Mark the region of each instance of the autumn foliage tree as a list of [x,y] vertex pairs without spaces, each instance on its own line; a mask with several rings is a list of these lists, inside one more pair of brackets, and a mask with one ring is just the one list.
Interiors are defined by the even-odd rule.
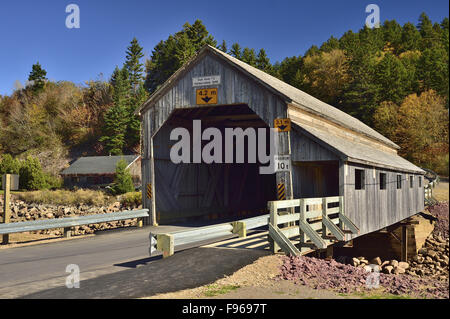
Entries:
[[400,106],[398,106],[391,102],[386,102],[382,103],[375,113],[374,118],[375,128],[398,144],[401,148],[398,153],[417,165],[427,168],[431,168],[437,170],[443,174],[448,174],[449,131],[448,127],[449,121],[449,115],[448,111],[445,107],[445,99],[432,90],[430,90],[418,95],[415,93],[408,96],[404,99]]

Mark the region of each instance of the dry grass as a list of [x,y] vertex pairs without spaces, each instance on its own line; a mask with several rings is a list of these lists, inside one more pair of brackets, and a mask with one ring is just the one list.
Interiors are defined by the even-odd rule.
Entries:
[[433,196],[439,201],[449,201],[449,182],[447,181],[441,181],[435,188],[433,191]]
[[29,192],[24,192],[16,194],[15,197],[28,203],[63,205],[74,205],[81,204],[97,206],[103,206],[108,205],[115,201],[115,197],[110,196],[101,191],[93,190],[81,189],[76,191],[62,190],[45,190]]
[[121,198],[120,202],[124,205],[131,206],[138,206],[142,204],[142,192],[130,192],[122,195]]

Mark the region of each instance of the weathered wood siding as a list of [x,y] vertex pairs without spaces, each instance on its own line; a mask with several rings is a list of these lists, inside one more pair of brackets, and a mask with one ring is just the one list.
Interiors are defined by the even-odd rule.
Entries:
[[[385,170],[353,163],[346,163],[344,171],[345,179],[344,191],[345,209],[345,214],[359,227],[361,235],[375,231],[398,222],[424,210],[424,205],[423,176],[422,179],[422,187],[418,187],[418,177],[421,175],[414,175],[414,181],[413,188],[410,188],[409,179],[410,174],[395,171]],[[360,190],[355,190],[355,169],[362,169],[365,173],[365,188]],[[380,173],[386,173],[386,189],[380,189]],[[402,188],[397,190],[397,175],[402,175]]]
[[[336,155],[327,149],[318,144],[296,130],[294,129],[291,132],[291,155],[292,161],[296,162],[327,161],[334,161],[339,159]],[[292,124],[294,128],[295,124]]]
[[[143,190],[143,204],[145,208],[149,208],[153,216],[148,223],[153,223],[158,212],[181,210],[199,206],[198,200],[199,194],[184,199],[177,198],[178,203],[171,202],[166,195],[172,190],[158,187],[158,179],[170,179],[173,170],[167,168],[167,160],[170,147],[168,142],[169,127],[166,131],[163,125],[175,109],[199,107],[196,103],[196,89],[214,87],[218,88],[218,105],[247,104],[269,127],[273,127],[274,118],[287,118],[287,105],[281,98],[252,79],[243,74],[235,68],[213,56],[206,55],[194,65],[158,99],[155,105],[150,107],[141,114],[142,126],[142,166]],[[192,77],[220,75],[221,79],[221,85],[192,87]],[[196,171],[196,178],[191,179],[193,184],[199,182],[207,188],[209,183],[201,181],[209,178],[207,166],[200,168],[193,163],[187,171]],[[277,173],[277,183],[281,181],[285,183],[288,196],[291,192],[290,172]],[[280,134],[280,145],[279,154],[289,154],[289,136]],[[146,195],[146,185],[151,183],[152,175],[154,179],[153,188],[156,202],[152,202]],[[198,185],[182,185],[186,192],[191,192]],[[155,146],[153,159],[151,146],[152,140]],[[152,162],[155,169],[154,175],[152,171]],[[184,182],[189,183],[188,179],[184,178]],[[200,194],[204,190],[198,189]],[[161,135],[157,132],[161,129]]]
[[[147,138],[154,135],[167,119],[172,111],[177,108],[199,107],[196,103],[196,89],[214,87],[218,87],[218,105],[241,104],[247,104],[254,112],[260,116],[263,121],[271,127],[275,118],[287,118],[287,108],[286,103],[267,89],[260,85],[255,81],[249,78],[236,69],[228,65],[215,57],[207,55],[195,65],[181,78],[156,102],[155,106],[149,108],[142,114],[143,122],[143,126],[149,130],[143,134]],[[193,87],[192,82],[193,77],[205,76],[220,75],[222,84],[210,86]]]

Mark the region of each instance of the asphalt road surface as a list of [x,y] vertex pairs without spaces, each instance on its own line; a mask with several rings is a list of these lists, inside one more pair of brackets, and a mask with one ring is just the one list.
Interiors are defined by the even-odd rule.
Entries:
[[[181,283],[180,290],[207,283],[221,277],[225,273],[231,273],[267,252],[257,250],[244,254],[229,250],[225,253],[219,247],[187,249],[189,245],[178,248],[183,251],[170,258],[163,260],[159,253],[149,258],[149,232],[162,233],[187,228],[179,226],[158,226],[139,229],[120,230],[101,232],[95,236],[65,241],[0,250],[0,298],[128,298],[141,297],[156,293],[172,291]],[[65,271],[69,264],[76,264],[80,270],[80,288],[69,289],[65,286],[67,276],[71,274]],[[166,281],[161,281],[161,276],[165,277]],[[206,265],[201,259],[209,261]],[[189,276],[193,281],[185,280]],[[158,285],[149,283],[158,281]],[[155,276],[155,280],[149,280]],[[230,257],[233,261],[229,262]]]

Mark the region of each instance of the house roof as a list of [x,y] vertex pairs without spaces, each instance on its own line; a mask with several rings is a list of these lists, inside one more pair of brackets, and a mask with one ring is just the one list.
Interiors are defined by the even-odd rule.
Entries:
[[339,136],[302,123],[301,126],[294,125],[295,128],[307,133],[315,140],[328,148],[333,152],[338,154],[342,158],[349,161],[369,165],[395,170],[422,174],[426,172],[400,156],[396,154],[383,151],[379,149],[360,143],[349,140]]
[[399,146],[357,119],[338,109],[274,77],[211,46],[205,45],[197,54],[182,67],[173,74],[160,88],[153,93],[150,97],[136,112],[140,112],[154,104],[159,98],[172,84],[176,82],[177,78],[182,76],[187,69],[202,57],[205,53],[209,52],[235,67],[278,95],[287,102],[299,108],[307,111],[347,128],[379,141],[395,149],[399,149]]
[[73,163],[66,169],[62,171],[61,175],[73,175],[106,174],[114,174],[116,169],[117,163],[122,159],[126,161],[128,165],[126,166],[128,167],[140,157],[140,155],[123,155],[121,156],[101,156],[81,157]]

